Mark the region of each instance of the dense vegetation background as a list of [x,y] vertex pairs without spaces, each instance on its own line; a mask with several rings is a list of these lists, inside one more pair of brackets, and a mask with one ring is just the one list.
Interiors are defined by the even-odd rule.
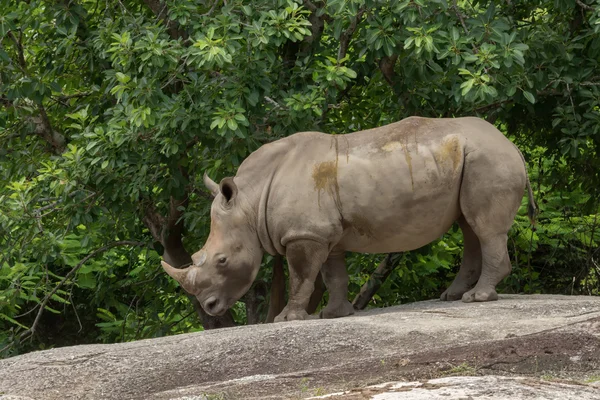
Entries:
[[[540,212],[536,231],[530,228],[523,206],[508,240],[515,272],[500,285],[503,292],[530,293],[600,294],[598,195],[600,184],[600,0],[402,0],[398,1],[358,0],[301,1],[297,0],[0,0],[0,348],[3,356],[56,345],[133,340],[230,324],[264,320],[268,304],[271,257],[265,257],[265,266],[250,294],[233,308],[231,315],[220,321],[205,317],[159,266],[160,255],[184,262],[207,238],[209,198],[200,180],[206,170],[215,180],[234,173],[241,160],[262,144],[305,129],[339,134],[379,126],[412,115],[440,117],[479,115],[501,128],[525,152]],[[379,306],[436,297],[451,281],[461,258],[461,235],[455,228],[439,241],[418,251],[390,256],[387,260],[396,267],[369,304]],[[357,294],[384,255],[349,255],[352,295]]]

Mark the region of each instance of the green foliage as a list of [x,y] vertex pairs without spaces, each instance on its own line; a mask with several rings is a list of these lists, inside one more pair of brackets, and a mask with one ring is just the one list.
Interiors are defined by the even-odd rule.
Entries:
[[[561,184],[544,176],[548,171],[552,171],[551,176],[562,169],[561,174],[569,178],[568,166],[563,157],[543,157],[544,149],[536,148],[531,156],[535,166],[530,173],[534,186],[537,182],[536,194],[540,210],[536,230],[531,230],[527,216],[518,216],[513,227],[509,241],[509,249],[513,266],[513,274],[504,281],[505,286],[503,290],[507,292],[580,294],[600,295],[600,287],[598,279],[600,275],[596,259],[600,241],[600,220],[598,220],[597,199],[583,191],[584,184],[572,184],[570,191],[559,190]],[[577,181],[576,177],[570,176],[573,182]],[[527,206],[524,202],[522,210]]]
[[[234,174],[241,161],[260,145],[303,129],[345,133],[389,123],[410,115],[441,117],[481,115],[513,136],[534,167],[532,178],[541,209],[538,230],[531,232],[523,207],[509,240],[515,272],[504,282],[506,292],[598,293],[597,222],[600,127],[600,3],[596,0],[429,1],[405,0],[392,3],[367,0],[300,1],[296,0],[227,1],[175,0],[71,1],[63,2],[0,0],[0,247],[0,350],[6,346],[11,353],[64,344],[122,341],[202,329],[181,289],[160,271],[158,258],[182,243],[189,253],[199,248],[207,236],[210,198],[202,188],[201,176],[206,171],[215,179]],[[450,280],[459,262],[462,235],[455,229],[427,248],[398,256],[396,269],[373,301],[377,306],[437,296]],[[381,256],[350,255],[351,293],[356,293]],[[240,302],[233,309],[235,321],[244,322],[247,312]],[[262,270],[258,280],[269,282],[268,270]],[[33,326],[37,329],[28,341],[23,334]],[[37,324],[35,319],[42,304],[45,310]],[[113,246],[123,240],[137,244]]]

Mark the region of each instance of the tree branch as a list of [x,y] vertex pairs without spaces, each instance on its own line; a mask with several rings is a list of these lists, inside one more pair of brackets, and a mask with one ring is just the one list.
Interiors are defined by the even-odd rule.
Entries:
[[216,7],[220,0],[213,0],[213,3],[209,10],[205,13],[200,15],[200,17],[207,17],[211,15],[214,11]]
[[310,1],[309,0],[305,0],[303,4],[308,9],[312,12],[309,17],[309,21],[311,24],[311,35],[304,38],[303,42],[301,46],[301,52],[306,54],[311,53],[314,49],[313,44],[319,43],[321,37],[324,30],[325,21],[331,21],[332,18],[324,12],[318,15],[319,7]]
[[283,262],[283,256],[277,254],[273,259],[271,288],[268,312],[265,323],[272,323],[277,315],[282,311],[285,306],[285,294],[286,286]]
[[457,5],[457,0],[453,0],[453,3],[451,7],[452,8],[459,19],[464,30],[466,34],[469,34],[469,31],[464,20],[464,18],[461,13]]
[[473,109],[472,111],[477,113],[482,112],[488,111],[488,110],[500,107],[501,105],[513,102],[515,101],[511,98],[510,99],[506,99],[493,103]]
[[575,0],[578,5],[585,10],[590,11],[594,11],[595,9],[595,8],[584,3],[580,0]]
[[[51,146],[52,150],[55,154],[60,154],[66,149],[66,140],[63,135],[52,128],[50,121],[45,109],[42,104],[38,104],[37,106],[39,114],[36,116],[30,116],[21,120],[23,121],[27,121],[34,125],[33,133],[38,136]],[[15,107],[14,103],[5,98],[0,97],[0,105],[1,105],[7,108]],[[7,139],[11,139],[20,136],[23,132],[17,132],[8,136]]]
[[84,92],[72,94],[68,95],[54,96],[52,98],[58,101],[64,101],[75,98],[80,98],[89,96],[93,94],[95,92],[90,91],[88,92]]
[[306,310],[309,315],[313,314],[316,310],[320,304],[323,296],[326,290],[326,288],[322,276],[321,272],[319,272],[315,280],[313,293],[312,293],[307,306]]
[[17,50],[18,64],[23,73],[27,73],[26,61],[25,60],[24,56],[24,52],[21,39],[22,38],[22,34],[21,32],[20,37],[21,38],[17,39],[12,31],[8,31],[7,36],[13,41],[15,45]]
[[355,298],[352,303],[355,310],[360,310],[364,309],[381,286],[393,270],[395,266],[391,256],[398,253],[389,253],[379,265],[369,278],[367,282],[362,286],[360,291]]
[[[164,22],[167,28],[167,30],[171,38],[174,39],[183,38],[184,40],[188,38],[188,34],[181,27],[176,21],[169,19],[168,14],[168,8],[166,2],[163,0],[144,0],[144,2],[150,9],[155,15],[158,18]],[[219,0],[215,0],[215,4],[216,2]]]
[[393,89],[394,79],[394,66],[397,59],[399,55],[393,55],[390,57],[385,56],[381,59],[379,63],[379,67],[385,79],[388,83]]
[[358,11],[356,15],[351,21],[350,26],[341,34],[340,39],[340,47],[338,53],[338,61],[344,58],[350,43],[352,36],[356,30],[359,23],[366,9],[365,7],[361,7]]
[[35,133],[46,141],[52,148],[55,153],[58,154],[62,153],[66,147],[66,141],[64,136],[58,132],[53,129],[48,116],[45,109],[42,104],[38,104],[39,117],[35,117],[31,119],[36,123]]
[[313,3],[309,0],[304,0],[303,3],[306,8],[314,13],[315,12],[318,10],[318,7]]
[[1,105],[7,108],[11,108],[15,106],[14,105],[13,102],[9,101],[7,98],[0,96],[0,105]]
[[[37,105],[39,116],[30,118],[36,127],[34,132],[48,143],[52,147],[54,154],[60,154],[66,149],[66,141],[64,136],[53,129],[45,109],[41,103]],[[24,57],[24,50],[22,42],[22,33],[21,31],[18,39],[13,32],[9,31],[7,35],[14,43],[17,50],[17,63],[23,74],[28,76],[26,61]],[[1,102],[6,106],[11,103],[7,100],[2,98]]]
[[54,288],[51,292],[47,294],[39,304],[39,310],[33,323],[29,329],[20,334],[19,338],[22,340],[26,339],[33,335],[38,325],[44,310],[47,304],[51,298],[65,282],[79,270],[85,263],[98,254],[106,251],[112,248],[120,246],[144,246],[146,243],[135,241],[130,241],[127,240],[123,241],[119,241],[111,243],[93,251],[85,257],[73,268],[66,275]]
[[[315,15],[320,8],[322,8],[313,3],[312,1],[308,0],[304,0],[303,3],[305,7],[309,10]],[[323,13],[323,15],[319,17],[328,22],[332,21],[332,17],[327,14]]]

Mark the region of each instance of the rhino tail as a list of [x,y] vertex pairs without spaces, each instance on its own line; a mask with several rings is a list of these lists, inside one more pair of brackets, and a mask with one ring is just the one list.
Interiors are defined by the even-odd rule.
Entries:
[[536,225],[536,218],[539,211],[539,209],[535,201],[529,178],[527,174],[526,175],[526,185],[528,192],[528,197],[529,201],[528,208],[528,216],[530,220],[531,225],[534,226]]
[[528,198],[528,216],[530,220],[531,225],[535,227],[536,223],[536,218],[539,211],[538,205],[536,204],[528,173],[527,168],[527,164],[525,159],[522,153],[518,147],[513,143],[513,145],[517,150],[524,164],[525,169],[526,185],[527,192]]

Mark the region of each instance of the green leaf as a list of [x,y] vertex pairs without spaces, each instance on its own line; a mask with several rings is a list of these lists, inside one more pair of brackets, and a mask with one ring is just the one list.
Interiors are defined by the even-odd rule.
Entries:
[[472,88],[474,84],[475,79],[469,79],[461,84],[462,91],[461,92],[461,93],[463,96],[467,94]]
[[59,296],[56,293],[51,296],[51,299],[60,303],[66,304],[70,304],[71,303],[67,300]]
[[233,119],[228,119],[227,121],[227,125],[230,130],[235,131],[238,127],[238,126],[237,122]]
[[456,27],[452,27],[451,30],[451,36],[452,38],[455,42],[459,40],[460,36],[460,32],[459,31]]
[[22,324],[13,318],[3,313],[0,313],[0,319],[7,321],[21,328],[26,330],[29,329],[28,327]]
[[210,126],[210,128],[211,130],[217,127],[217,126],[222,127],[221,123],[222,119],[223,118],[214,118]]
[[7,62],[9,62],[11,61],[9,56],[4,50],[0,48],[0,60]]
[[526,99],[531,103],[534,104],[535,102],[535,98],[533,94],[527,91],[523,91],[523,94]]
[[96,286],[96,280],[93,274],[89,273],[87,274],[78,274],[77,280],[77,284],[80,288],[89,289],[94,289]]
[[16,28],[12,21],[8,18],[7,19],[8,15],[1,17],[0,18],[0,38],[3,38],[9,31],[13,31],[17,29]]
[[127,75],[124,74],[120,72],[117,72],[115,75],[117,79],[120,83],[125,84],[129,82],[131,78]]
[[347,68],[345,68],[344,73],[345,71],[345,75],[352,79],[355,79],[357,77],[357,73],[351,69]]

